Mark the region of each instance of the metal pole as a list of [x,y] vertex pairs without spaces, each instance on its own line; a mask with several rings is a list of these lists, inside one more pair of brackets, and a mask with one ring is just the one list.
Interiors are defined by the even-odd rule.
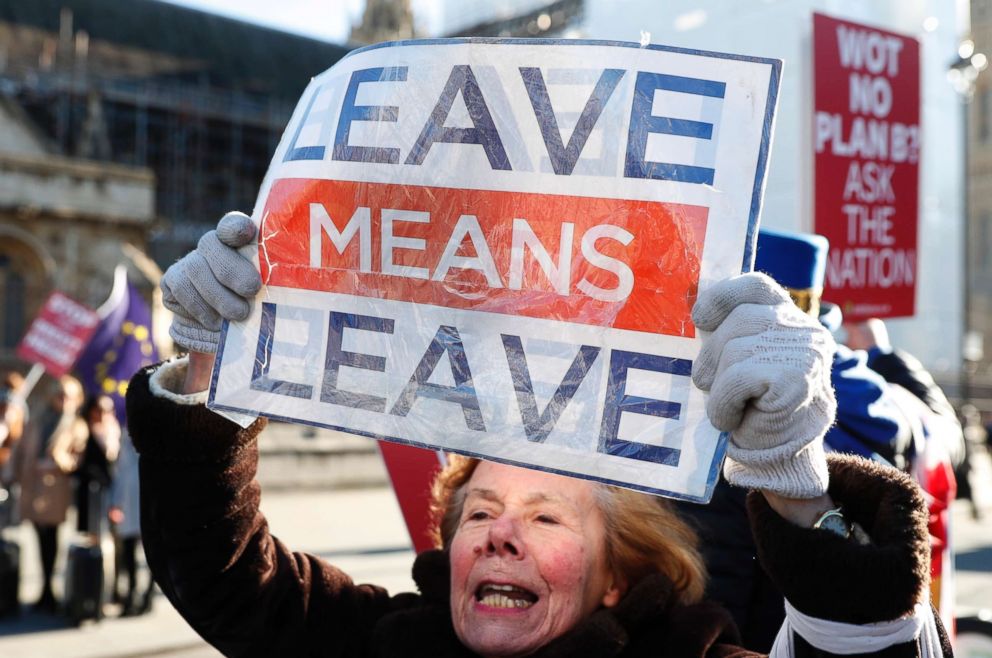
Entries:
[[970,214],[970,168],[969,164],[970,152],[969,96],[962,96],[962,134],[963,168],[962,231],[962,243],[963,247],[962,262],[963,271],[962,288],[963,292],[962,307],[961,365],[960,379],[961,409],[971,404],[971,381],[968,354],[968,343],[971,320],[970,305],[971,275]]
[[20,404],[24,404],[43,374],[45,373],[45,369],[42,364],[34,363],[25,378],[24,382],[15,395],[15,400]]

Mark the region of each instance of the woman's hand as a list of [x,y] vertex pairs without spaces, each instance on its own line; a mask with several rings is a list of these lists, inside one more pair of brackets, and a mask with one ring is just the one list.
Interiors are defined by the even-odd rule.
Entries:
[[836,404],[829,376],[835,344],[828,331],[793,303],[786,291],[765,274],[748,273],[719,282],[700,295],[691,315],[696,327],[709,333],[693,366],[692,379],[699,388],[710,391],[706,412],[716,429],[732,433],[723,474],[731,484],[772,492],[775,504],[794,511],[797,518],[806,517],[805,506],[788,505],[787,499],[817,500],[818,513],[824,511],[820,497],[826,494],[828,475],[821,439],[834,421]]
[[764,489],[762,493],[772,509],[781,517],[800,527],[811,528],[823,512],[838,507],[827,493],[815,498],[806,499],[785,497]]
[[244,320],[249,314],[251,301],[261,288],[261,280],[258,272],[250,261],[239,254],[237,249],[249,244],[255,239],[256,229],[251,219],[242,213],[231,212],[223,217],[215,230],[209,232],[201,238],[196,249],[171,266],[163,276],[161,284],[164,305],[175,314],[169,332],[177,344],[191,352],[216,353],[223,320]]
[[209,386],[213,367],[215,359],[215,354],[211,353],[199,352],[189,352],[189,360],[186,372],[186,375],[181,393],[186,394],[197,393],[206,390]]
[[120,507],[113,506],[108,509],[108,518],[110,522],[116,525],[119,525],[123,523],[125,518],[123,511]]

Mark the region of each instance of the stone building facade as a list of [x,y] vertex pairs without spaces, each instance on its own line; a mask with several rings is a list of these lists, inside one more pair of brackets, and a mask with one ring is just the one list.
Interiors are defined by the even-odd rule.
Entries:
[[154,219],[154,175],[150,170],[64,156],[53,153],[15,105],[0,102],[0,307],[3,311],[0,326],[0,367],[21,367],[14,354],[18,342],[50,291],[59,290],[94,309],[110,294],[115,266],[119,263],[129,264],[131,281],[150,292],[157,283],[157,270],[139,255],[147,249],[147,236]]
[[[967,108],[969,120],[965,138],[968,142],[968,236],[969,294],[968,323],[970,327],[971,369],[971,397],[992,416],[992,70],[987,69],[976,77],[974,91]],[[976,51],[992,59],[992,0],[971,0],[971,29]]]
[[[184,253],[229,209],[251,210],[267,166],[297,99],[311,77],[333,65],[348,49],[156,0],[97,0],[0,0],[0,364],[26,368],[13,357],[17,342],[49,292],[56,288],[95,309],[109,296],[116,264],[127,263],[131,282],[143,289],[152,304],[161,270]],[[167,313],[159,313],[154,336],[168,343]]]

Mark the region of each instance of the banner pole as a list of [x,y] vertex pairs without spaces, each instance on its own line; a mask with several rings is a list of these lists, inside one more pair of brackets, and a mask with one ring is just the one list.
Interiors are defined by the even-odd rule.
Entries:
[[24,383],[14,397],[16,402],[25,403],[35,386],[45,372],[44,366],[39,363],[34,363],[25,377]]

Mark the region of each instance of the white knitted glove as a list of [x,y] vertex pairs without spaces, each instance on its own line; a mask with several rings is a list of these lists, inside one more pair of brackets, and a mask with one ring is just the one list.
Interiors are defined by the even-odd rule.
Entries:
[[251,262],[239,254],[237,249],[252,242],[257,231],[250,218],[242,213],[230,212],[221,219],[216,229],[208,232],[200,240],[196,249],[169,267],[161,281],[164,305],[175,314],[170,329],[170,334],[178,345],[190,351],[216,353],[223,320],[243,320],[248,316],[251,300],[261,287],[260,275]]
[[836,406],[830,375],[835,344],[829,332],[814,318],[802,312],[776,282],[762,273],[749,273],[725,279],[700,294],[691,314],[696,328],[713,334],[705,337],[701,351],[692,367],[692,379],[699,388],[710,391],[707,407],[708,418],[718,430],[732,432],[723,474],[729,482],[737,486],[769,490],[791,498],[813,498],[825,493],[829,482],[822,438],[834,421]]

